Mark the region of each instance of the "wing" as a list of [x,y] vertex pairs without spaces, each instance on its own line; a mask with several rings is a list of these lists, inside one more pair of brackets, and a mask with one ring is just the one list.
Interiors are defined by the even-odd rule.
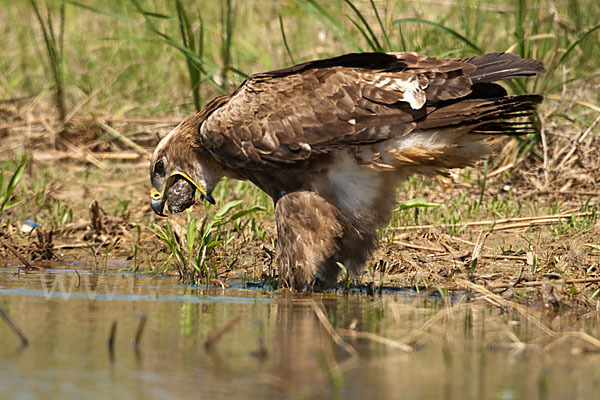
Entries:
[[282,168],[300,163],[317,155],[348,146],[375,143],[408,133],[434,109],[436,104],[444,104],[470,95],[473,83],[470,77],[477,69],[478,62],[487,74],[501,57],[440,60],[412,53],[361,53],[305,63],[285,69],[251,76],[234,92],[229,100],[209,115],[200,128],[200,139],[205,148],[219,161],[231,168],[263,169]]
[[424,117],[423,105],[427,102],[435,102],[464,96],[470,93],[471,82],[467,74],[476,68],[459,60],[439,60],[411,53],[363,53],[310,62],[285,69],[251,76],[233,94],[229,101],[213,112],[202,125],[200,131],[202,143],[216,159],[230,167],[258,169],[289,166],[340,147],[378,142],[413,130],[416,120]]

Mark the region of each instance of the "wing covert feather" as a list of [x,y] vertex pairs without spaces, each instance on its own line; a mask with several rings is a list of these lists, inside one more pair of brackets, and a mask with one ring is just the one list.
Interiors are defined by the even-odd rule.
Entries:
[[470,94],[472,83],[469,76],[478,68],[464,61],[451,59],[440,60],[413,53],[362,53],[309,62],[281,70],[258,74],[249,77],[231,96],[229,100],[211,113],[200,128],[200,138],[207,150],[219,161],[231,168],[263,169],[280,168],[300,163],[316,155],[348,146],[376,143],[412,131],[436,103],[461,98]]

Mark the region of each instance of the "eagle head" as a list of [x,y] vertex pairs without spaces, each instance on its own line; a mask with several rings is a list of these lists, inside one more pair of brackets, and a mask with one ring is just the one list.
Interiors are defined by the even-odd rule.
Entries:
[[223,175],[223,169],[217,161],[205,150],[200,141],[198,130],[204,120],[200,114],[195,114],[182,122],[159,142],[153,154],[150,165],[151,193],[151,207],[157,215],[166,216],[163,212],[166,203],[171,213],[178,213],[193,205],[196,189],[200,192],[201,199],[205,198],[212,204],[216,203],[211,195],[212,191]]

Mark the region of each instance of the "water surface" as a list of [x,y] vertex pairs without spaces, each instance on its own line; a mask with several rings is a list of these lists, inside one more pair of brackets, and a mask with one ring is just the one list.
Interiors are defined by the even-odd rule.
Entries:
[[[27,274],[8,268],[0,270],[0,305],[28,337],[30,346],[20,347],[18,337],[0,320],[0,399],[59,398],[63,399],[128,398],[152,399],[227,398],[270,399],[372,398],[393,399],[467,399],[596,398],[600,381],[600,357],[594,344],[571,333],[582,332],[592,338],[598,337],[597,314],[562,313],[546,315],[540,310],[531,310],[531,316],[505,308],[493,307],[483,300],[445,299],[412,294],[389,294],[373,298],[362,295],[295,295],[256,289],[200,289],[179,284],[176,278],[115,272],[78,271],[55,269]],[[148,318],[138,352],[132,344],[142,314]],[[112,322],[117,321],[114,351],[110,353],[107,343]],[[218,337],[214,336],[226,326],[231,326]],[[214,346],[207,349],[206,340],[211,339]]]

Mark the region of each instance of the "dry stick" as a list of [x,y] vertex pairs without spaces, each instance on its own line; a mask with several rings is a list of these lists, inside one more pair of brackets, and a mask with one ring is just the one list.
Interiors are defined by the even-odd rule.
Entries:
[[565,217],[561,218],[558,218],[538,220],[533,220],[529,222],[525,222],[512,224],[492,228],[493,232],[499,231],[515,229],[526,228],[536,226],[549,225],[556,222],[558,222]]
[[423,246],[402,241],[398,240],[394,240],[394,244],[401,246],[418,250],[423,250],[433,252],[446,252],[446,250],[444,249],[435,248],[431,247]]
[[[565,284],[587,283],[591,283],[600,282],[600,277],[596,277],[594,278],[583,278],[569,279],[562,281],[564,285]],[[544,281],[525,281],[513,286],[516,288],[523,287],[532,287],[541,286]],[[513,284],[490,284],[485,286],[491,289],[498,289],[507,288]],[[553,280],[548,280],[551,282]]]
[[[33,151],[33,161],[55,161],[65,159],[79,159],[83,158],[81,154],[74,154],[73,152],[59,151]],[[135,160],[139,159],[143,156],[137,152],[129,151],[120,151],[116,152],[89,152],[90,155],[96,159],[100,160],[107,159],[111,160],[115,159],[120,160]]]
[[107,121],[122,123],[141,124],[166,124],[170,125],[177,124],[181,122],[182,118],[166,117],[151,117],[147,118],[141,117],[108,117],[103,119]]
[[[469,222],[465,222],[464,224],[441,224],[437,225],[433,224],[423,225],[416,225],[391,228],[394,230],[398,230],[403,231],[423,229],[440,228],[462,227],[479,226],[494,225],[528,221],[540,224],[540,221],[552,220],[549,222],[555,222],[560,219],[565,218],[584,216],[589,216],[594,213],[590,211],[591,212],[568,213],[530,217],[507,218],[494,220],[485,220]],[[494,227],[494,230],[499,230],[499,227]]]
[[510,169],[514,167],[515,165],[514,163],[510,163],[506,165],[497,169],[498,170],[492,171],[492,172],[488,174],[488,178],[490,178],[500,174],[505,171]]
[[598,348],[600,348],[600,341],[592,336],[584,332],[574,331],[559,333],[560,337],[554,341],[546,345],[542,350],[547,351],[554,347],[561,342],[570,337],[580,338],[581,339]]
[[480,258],[485,259],[492,259],[496,260],[499,259],[510,260],[523,261],[527,261],[527,257],[525,256],[504,255],[503,255],[483,254],[485,255],[480,255]]
[[591,131],[600,121],[600,116],[598,116],[594,121],[579,137],[572,146],[568,153],[563,157],[562,161],[558,164],[558,168],[561,168],[570,158],[575,152],[576,151],[579,144],[588,136]]
[[8,123],[0,124],[0,131],[13,128],[20,127],[24,126],[37,125],[41,123],[41,120],[37,119],[33,120],[19,121]]
[[545,130],[545,121],[542,117],[540,111],[537,112],[538,120],[540,123],[540,132],[543,151],[543,161],[544,181],[546,188],[549,182],[549,172],[548,155],[548,151],[546,135]]
[[0,307],[0,315],[11,329],[19,338],[21,346],[24,347],[28,345],[28,340],[22,332],[18,327],[12,320],[4,310]]
[[[465,258],[473,254],[469,253],[459,253],[459,254],[447,252],[445,249],[440,249],[412,244],[407,242],[399,241],[394,241],[394,245],[395,244],[402,246],[419,250],[424,250],[432,252],[443,253],[437,256],[451,255]],[[520,256],[496,254],[479,254],[476,258],[485,259],[492,259],[496,260],[500,259],[509,260],[523,261],[527,261],[527,256]],[[477,244],[466,241],[464,241],[471,245],[475,246]]]
[[[130,151],[125,151],[103,152],[92,152],[88,152],[94,157],[98,159],[116,159],[133,160],[138,159],[142,156],[138,152]],[[73,156],[67,152],[60,152],[56,151],[52,153],[54,153],[56,157],[68,158]]]
[[91,152],[84,148],[76,146],[67,141],[63,141],[63,143],[71,153],[71,158],[77,158],[82,159],[94,165],[98,168],[104,168],[104,164],[95,157]]
[[411,346],[399,341],[388,338],[372,333],[368,332],[364,332],[347,329],[340,329],[340,331],[343,335],[354,338],[360,338],[369,340],[397,349],[407,352],[411,352],[414,350]]
[[[580,100],[573,99],[569,100],[573,103],[581,105],[585,107],[587,107],[595,111],[600,112],[600,106],[584,101]],[[545,98],[555,100],[561,101],[563,100],[563,96],[561,95],[547,94],[546,93]]]
[[111,134],[115,136],[123,143],[139,151],[142,155],[150,156],[150,152],[122,134],[115,129],[108,125],[102,121],[98,121],[98,125]]
[[140,320],[138,326],[138,328],[136,332],[134,344],[135,349],[138,350],[146,323],[147,319],[147,315],[145,313],[140,316]]
[[539,320],[533,316],[539,316],[540,312],[533,310],[522,305],[508,300],[492,292],[483,286],[474,283],[463,279],[458,279],[457,281],[460,286],[465,286],[481,294],[485,300],[497,306],[505,306],[513,309],[524,316],[531,321],[546,334],[553,337],[556,333],[539,321]]
[[318,319],[337,345],[346,351],[350,355],[350,359],[347,361],[355,361],[358,357],[358,352],[354,348],[354,347],[344,341],[331,324],[322,309],[318,306],[313,299],[310,303]]
[[217,342],[221,339],[222,336],[226,333],[241,319],[241,315],[237,315],[239,316],[234,317],[219,330],[207,339],[204,343],[205,352],[212,351]]
[[[104,120],[119,123],[142,124],[150,124],[152,125],[157,124],[174,125],[180,123],[183,118],[173,118],[169,117],[159,118],[139,118],[135,117],[129,118],[125,117],[121,118],[111,117],[105,117]],[[33,120],[17,121],[1,124],[0,125],[0,131],[3,130],[27,126],[39,125],[43,123],[41,119],[31,119]],[[94,118],[82,118],[93,122]],[[73,117],[71,116],[67,116],[67,121]]]
[[15,255],[24,266],[28,269],[36,269],[43,272],[43,268],[36,266],[33,265],[24,257],[12,246],[7,243],[4,239],[0,239],[0,244],[6,248]]

